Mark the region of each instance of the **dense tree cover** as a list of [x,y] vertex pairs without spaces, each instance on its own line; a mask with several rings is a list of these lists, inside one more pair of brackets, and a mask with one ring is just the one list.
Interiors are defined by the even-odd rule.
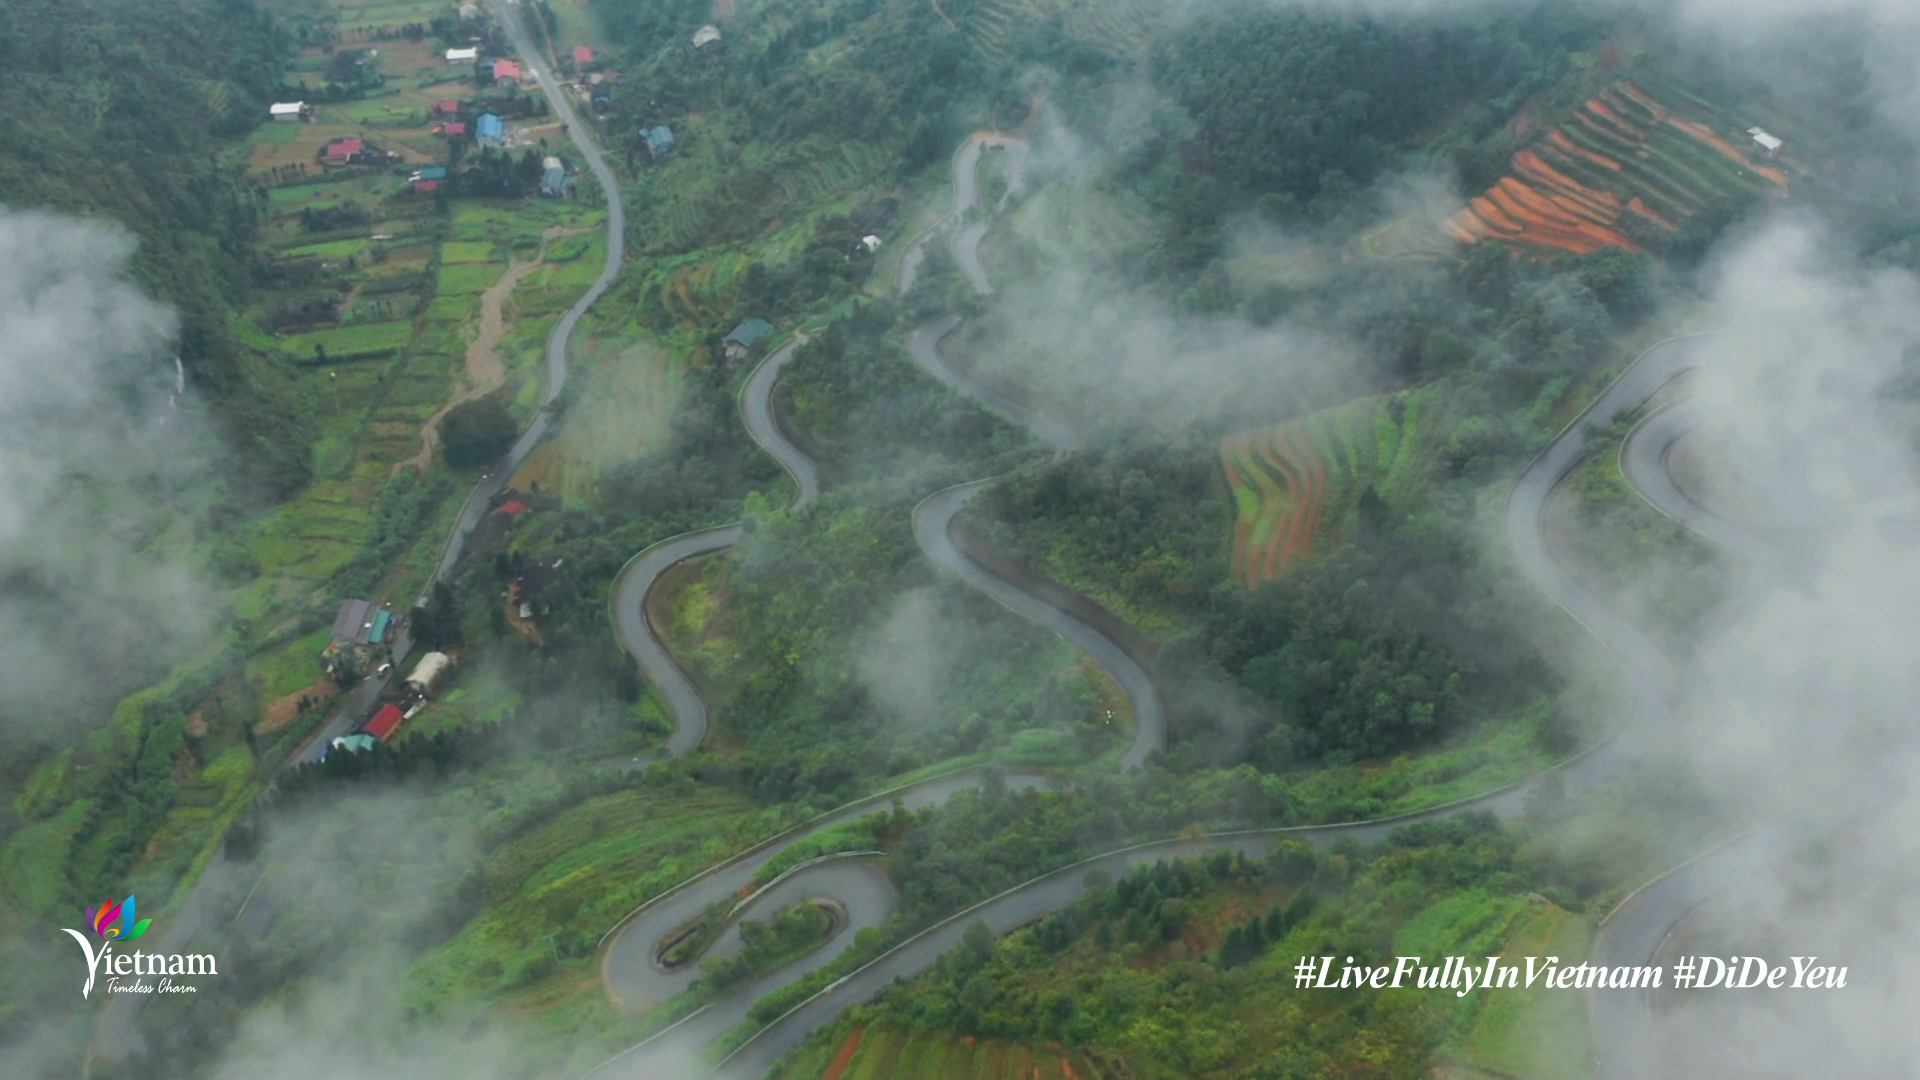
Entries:
[[[1197,633],[1170,648],[1169,666],[1187,671],[1217,669],[1263,704],[1244,719],[1242,759],[1276,770],[1298,762],[1376,758],[1418,746],[1456,729],[1469,717],[1497,715],[1555,691],[1555,684],[1518,620],[1477,567],[1477,556],[1464,529],[1440,514],[1392,520],[1381,500],[1367,492],[1349,543],[1254,593],[1214,591]],[[1200,747],[1229,746],[1228,733],[1197,717],[1182,738]]]
[[[819,447],[824,462],[836,477],[852,482],[878,478],[935,462],[1004,457],[1028,449],[1026,434],[972,404],[913,366],[905,346],[911,327],[896,318],[897,308],[887,300],[867,304],[800,348],[778,387],[781,415]],[[998,470],[989,462],[981,476]]]
[[1232,527],[1230,508],[1220,496],[1221,483],[1212,444],[1181,445],[1131,440],[1015,473],[979,496],[977,514],[988,522],[1019,523],[1019,529],[994,528],[994,541],[1052,565],[1068,564],[1106,569],[1094,582],[1106,600],[1150,612],[1194,610],[1206,593],[1227,576],[1226,553],[1219,541]]
[[729,956],[709,959],[702,964],[702,979],[713,990],[725,990],[779,967],[825,944],[836,925],[836,916],[820,903],[800,902],[774,913],[765,923],[755,919],[742,920],[738,929],[742,944],[738,952]]
[[[625,85],[616,109],[621,116],[680,115],[718,95],[735,107],[729,114],[746,128],[734,132],[737,138],[785,141],[819,137],[870,142],[900,150],[904,167],[912,171],[945,155],[950,108],[975,88],[984,71],[962,34],[908,0],[834,0],[828,3],[787,1],[755,10],[756,24],[736,24],[721,49],[693,50],[688,43],[693,31],[711,19],[711,7],[697,2],[661,3],[621,0],[605,7],[602,17],[610,34],[651,58],[630,93]],[[832,44],[832,63],[813,63],[816,49]],[[903,155],[908,147],[916,148],[917,161]],[[921,134],[923,127],[939,132],[931,138]]]
[[519,425],[499,395],[490,395],[457,405],[441,419],[439,432],[445,458],[454,468],[471,468],[496,461],[509,450],[519,436]]
[[179,355],[192,381],[211,400],[236,450],[236,478],[269,495],[285,494],[308,480],[311,427],[288,385],[233,338],[228,319],[252,285],[262,194],[244,179],[242,169],[222,162],[220,141],[253,129],[275,92],[288,46],[286,38],[250,0],[11,0],[0,7],[0,103],[11,122],[0,126],[0,193],[14,207],[42,207],[118,220],[141,240],[133,262],[134,277],[180,310]]
[[[1179,739],[1204,761],[1250,761],[1266,769],[1382,756],[1425,744],[1473,719],[1529,707],[1556,688],[1518,622],[1509,583],[1482,568],[1472,515],[1477,492],[1508,477],[1552,432],[1546,406],[1601,356],[1613,331],[1643,318],[1654,308],[1658,277],[1646,256],[1619,251],[1531,264],[1489,244],[1446,272],[1387,270],[1374,274],[1372,292],[1390,303],[1329,305],[1326,291],[1354,284],[1344,275],[1284,298],[1287,316],[1347,336],[1384,358],[1379,378],[1436,380],[1442,406],[1424,421],[1434,463],[1429,484],[1386,498],[1364,491],[1355,520],[1327,523],[1335,548],[1288,577],[1248,596],[1225,581],[1230,507],[1219,473],[1216,427],[1181,430],[1137,448],[1124,441],[1076,459],[1041,463],[1018,472],[986,495],[977,511],[996,540],[1126,610],[1188,627],[1167,644],[1164,669],[1184,686]],[[1545,745],[1565,747],[1565,720],[1554,707],[1538,707]],[[1251,692],[1251,700],[1223,701],[1220,686]]]
[[1543,891],[1572,904],[1573,896],[1551,867],[1523,858],[1517,835],[1482,817],[1404,829],[1380,848],[1327,852],[1288,843],[1262,861],[1226,854],[1149,865],[1110,883],[1095,880],[1089,897],[997,943],[986,933],[973,933],[923,977],[889,991],[876,1005],[854,1011],[825,1041],[838,1041],[852,1024],[896,1026],[1026,1042],[1051,1040],[1124,1058],[1136,1075],[1289,1079],[1341,1075],[1414,1078],[1428,1075],[1433,1052],[1454,1024],[1482,1004],[1447,991],[1294,989],[1290,968],[1303,955],[1353,956],[1358,963],[1381,963],[1417,924],[1426,955],[1491,953],[1528,891]]

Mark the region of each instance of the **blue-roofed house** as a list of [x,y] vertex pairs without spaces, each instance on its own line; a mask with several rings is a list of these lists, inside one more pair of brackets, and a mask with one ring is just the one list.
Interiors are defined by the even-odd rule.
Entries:
[[483,146],[499,146],[504,144],[504,123],[498,115],[487,113],[477,119],[475,128],[476,136]]
[[746,319],[723,339],[724,357],[729,361],[736,361],[746,358],[755,343],[772,332],[773,326],[764,319],[755,317]]
[[367,644],[379,645],[384,643],[392,620],[392,612],[383,608],[376,613],[367,634]]
[[657,159],[672,151],[674,147],[673,134],[669,128],[664,125],[642,130],[642,136],[646,141],[651,155]]
[[560,197],[565,195],[572,185],[573,179],[562,166],[550,165],[544,171],[539,193],[545,197]]
[[413,173],[409,178],[410,182],[441,180],[447,178],[448,172],[446,166],[424,166]]

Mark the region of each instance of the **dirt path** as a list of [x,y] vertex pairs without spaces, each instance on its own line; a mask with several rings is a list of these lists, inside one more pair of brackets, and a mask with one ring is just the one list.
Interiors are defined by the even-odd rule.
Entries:
[[530,260],[512,262],[499,280],[482,294],[479,331],[468,345],[465,356],[464,387],[430,416],[423,428],[421,449],[414,455],[393,465],[390,477],[410,466],[425,473],[439,445],[438,427],[443,417],[455,407],[493,393],[504,384],[506,372],[504,363],[498,353],[498,345],[508,327],[503,312],[505,302],[516,286],[541,265],[550,242],[561,237],[589,231],[552,226],[543,233],[540,249]]

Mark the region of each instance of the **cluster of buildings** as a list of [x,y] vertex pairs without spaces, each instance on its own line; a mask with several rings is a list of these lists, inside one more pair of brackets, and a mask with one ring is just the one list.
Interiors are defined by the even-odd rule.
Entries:
[[335,738],[322,756],[322,760],[333,750],[361,751],[370,750],[375,744],[390,739],[404,722],[414,717],[424,706],[429,696],[453,669],[453,660],[448,654],[434,651],[424,655],[404,680],[399,694],[383,701],[368,720],[353,734]]
[[390,661],[393,634],[404,624],[404,618],[385,607],[360,599],[351,599],[344,602],[338,611],[331,631],[329,643],[322,651],[322,665],[329,675],[341,676],[350,672],[356,677],[379,668]]

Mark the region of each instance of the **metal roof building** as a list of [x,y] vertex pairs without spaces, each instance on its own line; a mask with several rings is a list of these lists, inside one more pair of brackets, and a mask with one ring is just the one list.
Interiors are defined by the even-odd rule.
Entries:
[[504,123],[498,115],[488,113],[481,116],[477,119],[475,128],[477,137],[482,140],[501,141],[504,137]]
[[351,599],[344,602],[338,612],[332,629],[331,640],[335,643],[357,643],[365,628],[372,605],[368,600]]
[[404,718],[402,711],[397,705],[389,704],[381,707],[362,729],[364,734],[383,740],[389,737],[398,727]]

